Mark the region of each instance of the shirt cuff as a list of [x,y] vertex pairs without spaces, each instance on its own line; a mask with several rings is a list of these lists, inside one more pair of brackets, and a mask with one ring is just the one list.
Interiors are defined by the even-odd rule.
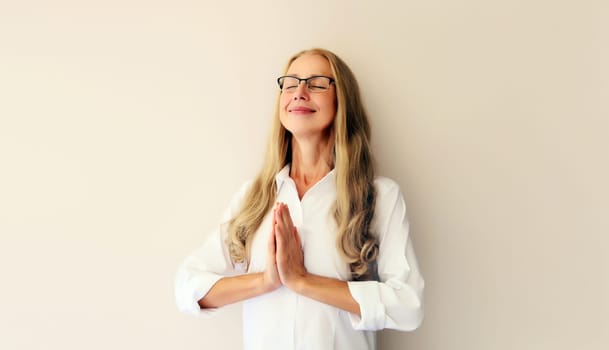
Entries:
[[378,282],[374,281],[349,281],[348,284],[349,289],[352,296],[360,306],[360,317],[355,314],[349,313],[349,317],[353,328],[357,330],[366,330],[373,331],[385,328],[385,306],[382,304],[380,294]]
[[219,310],[217,308],[207,308],[203,309],[199,306],[198,301],[205,296],[217,281],[223,277],[222,275],[210,274],[209,273],[196,277],[176,288],[176,300],[179,311],[197,316],[204,317],[210,316]]

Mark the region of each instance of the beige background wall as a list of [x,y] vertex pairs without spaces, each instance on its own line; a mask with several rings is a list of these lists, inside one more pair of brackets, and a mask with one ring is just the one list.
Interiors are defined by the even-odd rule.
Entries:
[[241,342],[240,307],[233,306],[213,320],[200,320],[177,313],[173,300],[173,277],[179,261],[204,239],[237,187],[254,174],[260,163],[276,93],[275,80],[290,54],[316,45],[332,49],[346,60],[358,76],[373,123],[374,145],[381,173],[399,181],[409,204],[413,238],[427,284],[425,324],[415,333],[382,332],[380,349],[462,350],[517,349],[607,349],[609,345],[609,224],[608,220],[609,174],[609,7],[605,1],[297,1],[216,2],[186,1],[1,1],[0,6],[0,349],[239,349]]

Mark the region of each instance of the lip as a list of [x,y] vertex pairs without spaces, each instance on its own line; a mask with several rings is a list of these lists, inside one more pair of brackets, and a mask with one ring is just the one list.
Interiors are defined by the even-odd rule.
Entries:
[[305,114],[317,112],[314,109],[302,106],[294,106],[296,107],[288,108],[288,112],[292,113]]

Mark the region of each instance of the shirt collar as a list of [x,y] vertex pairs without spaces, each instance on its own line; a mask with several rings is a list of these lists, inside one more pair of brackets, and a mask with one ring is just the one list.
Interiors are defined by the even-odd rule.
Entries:
[[275,179],[276,179],[277,189],[281,188],[281,185],[286,181],[290,179],[289,175],[290,171],[290,164],[288,163],[277,173]]

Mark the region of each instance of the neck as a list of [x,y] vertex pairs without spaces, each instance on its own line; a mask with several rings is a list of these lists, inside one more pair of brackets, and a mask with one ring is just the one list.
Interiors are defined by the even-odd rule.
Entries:
[[307,185],[318,181],[331,171],[332,167],[332,162],[331,147],[329,138],[314,141],[310,140],[298,140],[292,137],[292,162],[289,176],[297,182]]

